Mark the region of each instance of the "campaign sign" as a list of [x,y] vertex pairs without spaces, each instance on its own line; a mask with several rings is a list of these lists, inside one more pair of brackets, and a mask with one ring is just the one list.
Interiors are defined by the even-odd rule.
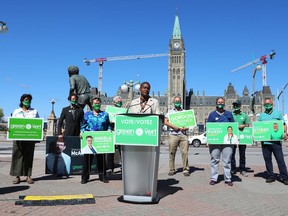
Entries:
[[141,115],[135,115],[131,116],[125,115],[117,115],[115,125],[115,145],[127,145],[150,146],[158,146],[159,140],[159,116]]
[[11,117],[9,118],[8,119],[8,125],[7,140],[29,140],[42,141],[43,139],[43,129],[44,119],[42,118],[21,118]]
[[274,120],[276,121],[259,121],[253,122],[253,131],[254,141],[269,141],[274,140],[274,141],[278,140],[283,140],[284,138],[284,130],[283,121],[279,120]]
[[246,127],[242,130],[243,131],[239,130],[239,144],[252,145],[253,143],[253,138],[252,127]]
[[[114,138],[114,132],[110,131],[86,131],[82,134],[81,145],[81,154],[100,154],[111,153],[115,153]],[[93,142],[89,143],[89,138]]]
[[230,125],[231,126],[233,130],[233,134],[239,137],[238,122],[207,122],[206,125],[207,143],[210,144],[221,144],[225,143],[224,141],[225,137],[227,134],[227,129]]
[[122,114],[127,112],[127,109],[126,108],[111,106],[107,106],[105,111],[109,114],[109,118],[110,122],[116,123],[115,122],[115,116],[118,114]]
[[169,118],[169,122],[174,125],[178,127],[193,127],[197,125],[196,122],[195,116],[194,114],[194,110],[184,110],[186,111],[181,111],[177,112],[169,113],[168,118]]
[[[61,143],[57,142],[59,136],[46,136],[46,159],[45,174],[70,175],[81,175],[82,171],[83,161],[83,154],[81,154],[80,141],[79,136],[64,136],[64,144],[62,141]],[[96,167],[96,155],[93,159],[90,172],[91,174],[95,174],[97,172]],[[58,155],[58,161],[55,160]]]

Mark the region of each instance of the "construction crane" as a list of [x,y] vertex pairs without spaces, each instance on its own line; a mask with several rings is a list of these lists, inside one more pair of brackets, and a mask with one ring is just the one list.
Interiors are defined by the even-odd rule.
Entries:
[[126,60],[139,59],[152,58],[157,57],[168,56],[168,53],[162,53],[160,54],[150,54],[138,55],[124,56],[110,57],[102,58],[98,58],[90,60],[85,59],[84,62],[88,66],[91,64],[89,63],[94,63],[98,62],[99,63],[99,67],[98,84],[98,92],[102,93],[102,88],[103,70],[103,65],[105,61],[115,61]]
[[[267,58],[273,59],[276,53],[273,49],[272,52],[269,54],[264,55],[257,59],[246,64],[239,67],[235,69],[231,70],[231,72],[235,72],[244,68],[248,67],[248,66],[256,64],[257,63],[258,65],[260,61],[262,65],[262,82],[263,86],[266,86],[266,70]],[[253,77],[255,77],[255,73],[253,73]]]

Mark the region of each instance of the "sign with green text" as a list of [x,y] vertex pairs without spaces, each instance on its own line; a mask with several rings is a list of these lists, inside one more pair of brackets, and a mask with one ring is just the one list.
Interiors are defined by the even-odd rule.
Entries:
[[[84,154],[94,154],[94,152],[89,149],[93,148],[96,152],[95,153],[100,154],[111,153],[115,153],[114,140],[114,133],[111,131],[87,131],[82,134],[81,143],[81,153]],[[92,138],[92,146],[87,145],[87,138],[88,136]]]
[[243,131],[239,130],[239,144],[251,145],[253,144],[253,140],[252,127],[245,127]]
[[[207,143],[210,144],[223,144],[225,143],[225,139],[227,135],[228,127],[230,126],[232,127],[233,135],[237,136],[239,138],[238,122],[207,122],[206,125]],[[234,144],[236,143],[231,143]]]
[[254,141],[260,141],[283,140],[284,138],[284,130],[283,121],[279,120],[274,120],[276,121],[259,121],[253,122],[253,131]]
[[169,123],[170,123],[178,127],[193,127],[197,125],[196,122],[194,112],[194,110],[184,110],[186,111],[182,111],[170,113],[169,114],[168,119],[169,117]]
[[118,114],[122,114],[127,112],[127,109],[126,108],[111,106],[107,106],[105,111],[109,114],[109,118],[110,122],[113,122],[114,124],[115,120],[115,116]]
[[150,146],[158,146],[159,140],[159,116],[141,115],[117,115],[115,123],[115,145],[129,145]]
[[44,119],[42,118],[21,118],[11,117],[9,118],[8,119],[8,125],[7,140],[21,140],[23,141],[27,140],[42,141],[43,139],[43,129]]

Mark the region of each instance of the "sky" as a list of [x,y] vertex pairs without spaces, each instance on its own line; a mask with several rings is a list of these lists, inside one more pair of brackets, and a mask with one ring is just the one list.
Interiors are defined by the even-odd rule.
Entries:
[[[98,87],[98,63],[91,63],[90,67],[83,63],[84,58],[90,59],[119,56],[166,53],[169,51],[169,42],[172,36],[175,15],[178,15],[186,52],[186,74],[187,90],[192,89],[196,93],[221,97],[230,82],[241,97],[245,84],[252,94],[252,77],[253,65],[231,74],[231,70],[257,59],[275,50],[276,54],[273,60],[268,59],[267,68],[267,84],[276,96],[288,82],[288,43],[287,13],[288,1],[278,0],[273,1],[263,0],[217,0],[147,0],[143,1],[127,0],[88,0],[84,1],[68,0],[55,0],[45,1],[31,0],[27,1],[17,0],[1,0],[0,21],[5,21],[9,30],[6,34],[0,34],[0,106],[4,112],[5,116],[9,116],[18,107],[21,94],[30,93],[33,97],[31,106],[37,109],[41,117],[47,119],[51,112],[52,107],[51,100],[55,99],[54,110],[58,118],[63,107],[68,106],[69,80],[67,69],[69,65],[78,65],[81,74],[85,76],[93,87]],[[103,92],[112,97],[116,95],[118,88],[126,81],[148,81],[151,85],[151,92],[164,94],[168,87],[168,56],[155,58],[105,62],[103,68]],[[275,101],[276,109],[283,110],[283,99],[284,95],[284,112],[288,113],[288,88],[281,97],[279,102]],[[255,90],[262,90],[262,71],[256,73],[255,82]]]

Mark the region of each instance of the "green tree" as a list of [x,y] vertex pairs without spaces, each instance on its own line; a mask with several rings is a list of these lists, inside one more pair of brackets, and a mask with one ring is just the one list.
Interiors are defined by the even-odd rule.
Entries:
[[0,110],[0,122],[2,122],[2,118],[4,117],[3,109],[1,107]]

